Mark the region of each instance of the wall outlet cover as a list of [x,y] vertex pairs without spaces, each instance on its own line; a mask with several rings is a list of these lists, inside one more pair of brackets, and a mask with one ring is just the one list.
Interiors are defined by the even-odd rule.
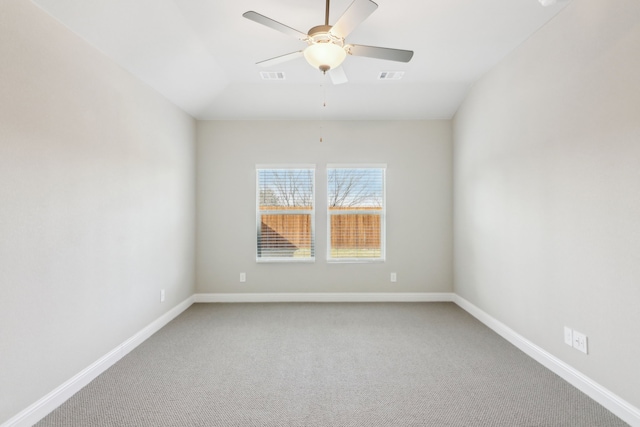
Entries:
[[586,335],[576,331],[573,331],[573,347],[578,350],[588,355],[587,337]]

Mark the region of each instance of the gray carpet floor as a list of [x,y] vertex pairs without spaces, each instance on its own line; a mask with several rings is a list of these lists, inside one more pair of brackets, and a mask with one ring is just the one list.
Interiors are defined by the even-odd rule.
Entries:
[[195,304],[42,420],[37,426],[466,426],[550,426],[594,426],[611,427],[627,425],[600,405],[530,358],[452,303],[274,303],[270,304]]

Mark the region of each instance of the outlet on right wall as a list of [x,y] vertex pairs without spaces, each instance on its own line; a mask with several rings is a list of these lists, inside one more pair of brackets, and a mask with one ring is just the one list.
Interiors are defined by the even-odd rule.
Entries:
[[[454,199],[455,293],[633,405],[640,409],[640,177],[640,3],[636,0],[574,0],[550,22],[475,84],[454,119]],[[564,325],[588,335],[589,354],[580,353],[563,343]]]

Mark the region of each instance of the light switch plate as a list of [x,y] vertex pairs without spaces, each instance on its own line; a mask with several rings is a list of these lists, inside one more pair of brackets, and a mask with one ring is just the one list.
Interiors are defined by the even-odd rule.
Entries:
[[565,326],[564,329],[564,341],[567,345],[572,347],[573,345],[573,333],[572,329]]

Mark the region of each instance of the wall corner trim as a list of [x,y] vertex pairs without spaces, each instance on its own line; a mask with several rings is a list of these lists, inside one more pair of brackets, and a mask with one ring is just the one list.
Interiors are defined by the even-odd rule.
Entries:
[[640,426],[640,409],[635,407],[577,370],[528,340],[470,302],[454,293],[453,302],[528,355],[602,405],[617,416],[632,426]]
[[4,423],[0,427],[24,427],[31,426],[39,421],[59,406],[134,349],[192,305],[194,301],[194,295],[183,301],[125,341],[70,379]]
[[452,302],[454,297],[454,293],[201,293],[195,295],[195,303],[255,303],[278,302]]

